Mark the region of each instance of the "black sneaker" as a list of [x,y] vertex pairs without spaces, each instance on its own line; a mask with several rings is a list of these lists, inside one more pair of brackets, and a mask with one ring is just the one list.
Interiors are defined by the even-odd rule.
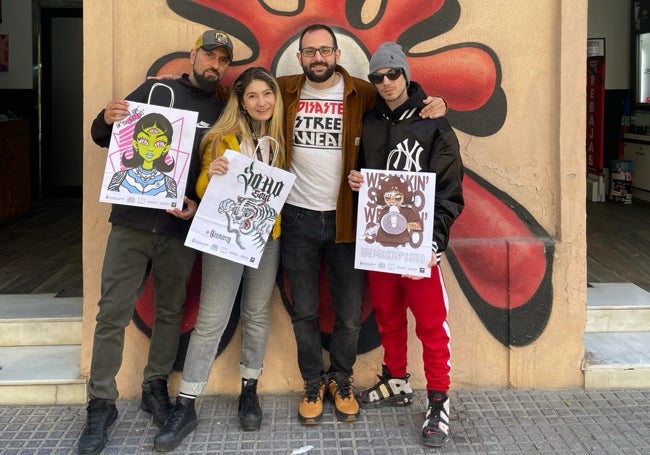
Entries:
[[107,430],[117,419],[118,413],[115,404],[108,404],[107,400],[96,398],[89,400],[87,408],[87,418],[86,425],[79,439],[78,446],[78,453],[82,455],[92,455],[99,454],[103,449],[108,441]]
[[422,429],[422,443],[427,446],[434,447],[442,447],[449,439],[449,399],[444,393],[433,391],[428,391],[428,407],[425,420]]
[[382,375],[376,377],[380,380],[376,384],[360,393],[358,397],[358,401],[362,407],[401,406],[411,405],[413,392],[408,381],[410,375],[400,378],[393,377],[391,373],[384,364],[382,367]]
[[167,381],[163,379],[158,379],[150,382],[149,384],[150,392],[142,391],[142,398],[140,406],[142,410],[152,414],[153,421],[158,427],[162,427],[165,423],[167,419],[171,414],[173,410],[173,405],[169,397],[168,392]]
[[180,396],[177,399],[175,408],[163,427],[154,440],[154,451],[167,452],[174,450],[183,440],[188,435],[197,427],[198,422],[194,406],[194,399]]
[[257,393],[257,379],[242,379],[242,387],[239,401],[238,414],[241,428],[245,431],[254,431],[260,429],[262,418],[262,412]]

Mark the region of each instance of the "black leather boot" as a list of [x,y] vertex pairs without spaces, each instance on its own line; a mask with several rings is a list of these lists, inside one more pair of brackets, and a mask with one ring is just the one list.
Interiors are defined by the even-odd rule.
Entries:
[[154,440],[154,451],[167,452],[174,450],[183,440],[188,435],[196,428],[198,423],[194,405],[194,399],[178,396],[175,408],[163,427]]
[[258,381],[255,379],[242,379],[242,387],[241,394],[239,398],[239,416],[241,428],[246,431],[252,431],[260,429],[262,418],[262,412],[257,393],[257,385]]
[[87,408],[87,422],[78,443],[78,453],[82,455],[92,455],[99,454],[103,449],[108,441],[107,430],[116,420],[118,414],[115,404],[109,404],[105,399],[94,398],[89,401]]
[[152,414],[153,421],[158,427],[162,427],[167,419],[171,414],[173,410],[173,405],[169,399],[167,381],[163,379],[157,379],[150,382],[149,384],[150,392],[142,391],[141,409]]

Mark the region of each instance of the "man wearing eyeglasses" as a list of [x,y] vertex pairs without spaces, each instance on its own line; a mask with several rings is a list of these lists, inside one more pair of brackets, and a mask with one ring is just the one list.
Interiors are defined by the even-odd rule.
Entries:
[[[447,295],[441,271],[438,265],[442,253],[447,246],[451,226],[464,207],[462,188],[463,167],[457,137],[446,118],[422,119],[418,114],[425,96],[419,84],[410,80],[410,70],[404,53],[398,43],[386,42],[379,46],[369,63],[370,74],[368,78],[379,94],[376,107],[364,117],[361,147],[359,154],[359,168],[436,173],[435,183],[433,249],[429,266],[432,270],[429,278],[370,271],[368,275],[369,289],[384,350],[384,365],[378,382],[360,394],[359,401],[363,407],[402,406],[411,404],[413,393],[408,381],[407,364],[407,307],[411,310],[417,325],[416,333],[423,346],[424,375],[427,385],[428,410],[421,431],[421,440],[425,446],[441,447],[449,438],[449,400],[447,395],[450,385],[450,370],[449,329],[446,321],[448,306]],[[358,191],[363,180],[360,172],[351,169],[348,178],[351,190]],[[389,151],[402,151],[398,159],[387,159]]]
[[[283,93],[286,119],[287,161],[296,179],[282,212],[282,266],[289,284],[289,292],[293,307],[292,320],[297,344],[299,368],[304,382],[304,394],[298,409],[299,422],[306,425],[319,424],[322,418],[325,391],[333,398],[337,420],[345,422],[355,421],[359,414],[359,405],[351,389],[352,375],[361,323],[361,308],[365,279],[364,272],[354,269],[355,215],[353,194],[345,178],[350,170],[356,168],[363,114],[374,107],[376,93],[372,85],[351,75],[338,64],[341,54],[334,31],[326,25],[314,24],[304,29],[300,37],[297,57],[304,74],[279,77],[278,82]],[[329,284],[334,322],[329,351],[330,365],[326,372],[322,354],[318,307],[321,256],[324,260]],[[423,115],[433,117],[444,115],[446,108],[442,99],[432,97]]]

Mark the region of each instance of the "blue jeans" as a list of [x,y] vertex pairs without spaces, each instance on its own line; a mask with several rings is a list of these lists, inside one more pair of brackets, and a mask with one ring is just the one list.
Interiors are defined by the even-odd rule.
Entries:
[[327,373],[343,372],[351,376],[356,357],[358,340],[361,324],[361,314],[364,283],[364,272],[354,268],[355,243],[335,243],[335,211],[319,212],[285,204],[281,216],[282,244],[282,266],[288,280],[290,293],[293,306],[292,321],[297,344],[299,366],[303,379],[309,381],[319,378],[324,372],[318,307],[319,303],[319,280],[321,265],[321,255],[325,258],[333,312],[335,317],[330,346],[330,366]]
[[231,315],[240,282],[244,280],[241,297],[242,349],[239,371],[242,378],[256,379],[260,376],[268,337],[269,323],[269,305],[277,274],[280,256],[280,241],[269,239],[257,269],[209,254],[203,254],[201,295],[197,321],[191,336],[184,366],[180,388],[180,392],[192,395],[200,395],[204,392],[220,341]]
[[148,265],[151,261],[155,294],[155,314],[147,364],[144,371],[143,389],[147,389],[149,382],[155,379],[167,379],[172,370],[177,352],[186,297],[186,287],[196,255],[196,251],[183,245],[184,239],[121,226],[113,225],[109,236],[104,258],[101,281],[101,297],[98,304],[99,310],[96,319],[88,392],[90,398],[101,398],[113,401],[119,398],[115,378],[122,363],[125,330],[132,318],[136,301],[141,292]]

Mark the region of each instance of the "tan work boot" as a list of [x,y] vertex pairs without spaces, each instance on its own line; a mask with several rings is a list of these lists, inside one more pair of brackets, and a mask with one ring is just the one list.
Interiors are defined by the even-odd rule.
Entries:
[[315,425],[321,422],[323,410],[323,399],[325,391],[325,385],[320,378],[312,381],[305,381],[304,395],[299,407],[298,415],[300,423],[307,425]]
[[356,421],[359,415],[359,404],[355,397],[351,386],[352,378],[346,374],[339,372],[330,378],[328,386],[328,391],[334,402],[335,408],[335,413],[338,420],[344,422],[351,422]]

